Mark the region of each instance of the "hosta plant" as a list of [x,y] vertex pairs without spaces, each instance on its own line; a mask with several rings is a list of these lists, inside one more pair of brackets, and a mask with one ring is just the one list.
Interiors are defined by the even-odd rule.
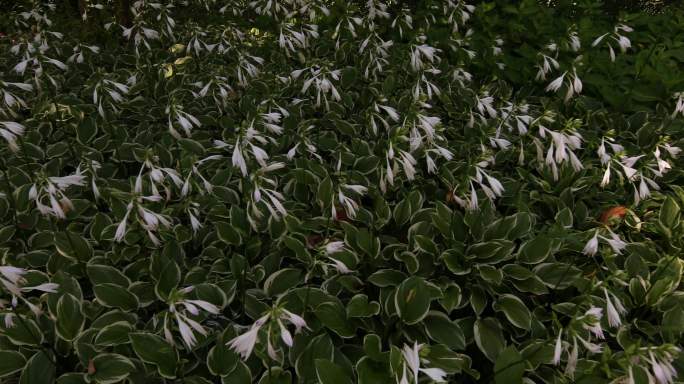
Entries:
[[681,350],[684,321],[683,259],[684,153],[684,11],[675,4],[661,11],[618,11],[597,1],[506,1],[166,0],[22,0],[3,5],[0,14],[0,353],[1,382],[29,384],[125,383],[398,384],[435,383],[675,383],[684,366]]

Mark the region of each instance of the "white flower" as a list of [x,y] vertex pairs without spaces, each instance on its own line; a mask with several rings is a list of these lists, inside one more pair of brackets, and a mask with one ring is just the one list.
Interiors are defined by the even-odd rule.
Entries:
[[0,129],[0,135],[7,141],[8,145],[12,151],[17,151],[18,147],[16,143],[17,136],[22,136],[25,130],[25,127],[19,123],[7,121],[0,121],[0,126],[5,127]]
[[343,274],[347,274],[352,272],[352,270],[347,267],[347,265],[341,261],[333,258],[329,258],[332,262],[330,265],[338,271],[338,273]]
[[636,162],[637,161],[641,158],[645,156],[646,155],[637,155],[639,156],[623,157],[621,160],[621,161],[625,166],[629,167],[633,167]]
[[590,307],[585,313],[582,317],[584,321],[583,327],[593,333],[597,338],[601,339],[605,339],[601,325],[600,321],[603,315],[603,309],[599,307]]
[[628,180],[633,180],[636,178],[637,170],[628,166],[621,164],[624,173]]
[[610,159],[610,156],[608,156],[606,151],[604,138],[603,140],[602,138],[601,143],[601,144],[597,150],[597,153],[599,157],[602,164],[606,164]]
[[182,337],[183,341],[188,349],[190,349],[196,345],[197,340],[190,326],[186,322],[187,318],[182,316],[178,313],[176,313],[176,319],[178,327]]
[[600,353],[602,350],[602,346],[583,339],[582,337],[576,336],[577,340],[578,338],[582,344],[586,349],[592,353]]
[[605,33],[594,40],[591,45],[593,47],[597,46],[609,33]]
[[[25,269],[12,266],[0,266],[0,283],[4,288],[12,294],[11,306],[16,307],[20,298],[36,316],[39,316],[42,312],[41,308],[35,305],[22,296],[22,292],[38,291],[50,293],[56,293],[59,285],[55,283],[43,283],[36,286],[20,287],[21,284],[25,282],[23,276],[28,272]],[[5,323],[12,323],[12,318],[5,317]],[[0,309],[4,306],[5,301],[0,299]]]
[[325,249],[327,255],[329,255],[340,252],[344,249],[345,244],[344,241],[334,241],[326,244]]
[[553,365],[557,365],[560,363],[562,351],[562,332],[563,330],[561,329],[558,334],[555,345],[554,350]]
[[644,177],[643,178],[643,174],[640,178],[640,182],[638,191],[638,195],[639,199],[643,199],[647,198],[650,194],[650,189],[649,189]]
[[215,305],[206,301],[202,300],[184,300],[180,303],[182,303],[186,305],[190,304],[191,305],[195,305],[210,313],[215,314],[219,314],[220,312],[220,308]]
[[117,227],[115,234],[114,240],[117,242],[122,242],[123,238],[125,235],[128,217],[133,207],[133,203],[129,203],[127,207],[127,211],[122,220]]
[[615,38],[614,38],[617,42],[620,47],[622,53],[624,53],[627,49],[631,47],[631,41],[626,37],[622,35],[616,35],[619,37]]
[[446,382],[445,378],[447,374],[444,370],[437,368],[422,368],[419,353],[422,345],[415,342],[413,348],[412,348],[405,344],[402,350],[402,355],[406,364],[413,374],[414,380],[414,384],[418,384],[418,374],[421,372],[429,376],[434,382]]
[[269,156],[266,151],[265,151],[261,148],[250,143],[250,146],[255,159],[262,167],[266,167],[266,161],[269,157]]
[[578,33],[574,31],[570,33],[569,37],[570,41],[570,45],[573,51],[577,52],[581,47],[581,43],[579,38],[577,34]]
[[12,328],[14,325],[14,314],[10,312],[11,313],[5,313],[4,318],[4,322],[5,328]]
[[251,327],[250,330],[241,335],[234,338],[226,344],[246,360],[251,354],[258,338],[258,332],[271,315],[268,314],[258,319]]
[[667,384],[674,383],[674,378],[677,377],[677,373],[670,361],[665,361],[655,358],[652,351],[649,351],[650,362],[651,364],[651,368],[656,379],[658,384]]
[[432,158],[430,157],[429,153],[426,153],[426,160],[428,173],[432,174],[435,173],[436,169],[437,169],[436,164]]
[[238,140],[235,145],[232,156],[232,165],[239,168],[240,169],[243,176],[247,176],[247,168],[246,163],[244,157],[240,148],[240,141]]
[[497,112],[493,106],[494,98],[486,93],[481,97],[476,98],[477,103],[476,107],[481,115],[484,115],[485,110],[490,117],[494,118],[497,116]]
[[501,183],[497,179],[492,177],[485,173],[486,178],[493,191],[496,196],[502,196],[504,189]]
[[294,146],[288,151],[286,156],[288,160],[292,160],[294,157],[296,153],[299,143],[298,143]]
[[9,281],[14,284],[18,284],[22,280],[22,276],[26,273],[26,270],[24,269],[12,266],[0,266],[0,274]]
[[77,186],[81,186],[85,185],[86,177],[80,174],[80,170],[77,170],[76,174],[67,176],[59,177],[49,177],[49,181],[53,183],[60,189],[64,189],[70,186],[76,185]]
[[296,327],[295,334],[297,334],[304,328],[308,328],[306,321],[302,317],[291,312],[286,309],[282,309],[283,316],[280,317],[289,322]]
[[343,194],[343,193],[340,189],[338,192],[338,197],[339,203],[343,206],[348,217],[354,218],[359,207],[357,202]]
[[469,201],[469,209],[472,210],[477,210],[478,208],[478,198],[473,184],[471,182],[471,195]]
[[573,71],[573,81],[572,86],[577,94],[581,93],[583,87],[582,83],[580,79],[577,75],[576,71]]
[[611,231],[610,234],[611,238],[608,238],[601,236],[601,239],[607,241],[609,245],[617,254],[621,254],[621,252],[627,245],[627,243],[620,239],[619,236]]
[[617,327],[621,325],[621,320],[619,314],[616,309],[609,297],[606,289],[604,287],[604,292],[606,300],[606,309],[608,320],[609,325],[612,327]]
[[555,79],[550,83],[548,85],[545,89],[546,92],[555,92],[559,90],[562,85],[567,72],[564,72],[562,75]]
[[380,105],[378,106],[383,109],[388,115],[391,119],[395,121],[395,122],[399,120],[399,115],[396,109],[392,107],[388,106]]
[[402,372],[402,377],[399,383],[400,384],[410,384],[407,377],[407,372],[406,365],[403,365]]
[[354,185],[346,184],[342,184],[341,186],[346,189],[350,190],[358,194],[364,194],[367,192],[368,188],[364,186],[360,185]]
[[197,232],[202,226],[201,222],[200,222],[194,214],[189,210],[188,211],[189,215],[191,224],[191,227],[194,233],[198,233]]
[[36,290],[49,293],[57,293],[57,289],[59,288],[59,284],[53,283],[44,283],[37,286],[27,287],[22,287],[21,290],[24,291],[28,292],[29,291]]
[[283,341],[288,347],[292,347],[293,345],[293,339],[291,334],[279,319],[278,324],[279,324],[281,337]]
[[[672,146],[666,143],[666,144],[663,145],[663,148],[671,155],[669,156],[676,157],[682,151],[681,148],[674,146]],[[683,113],[684,111],[684,101],[683,99],[682,105]]]
[[601,182],[600,185],[602,188],[608,185],[610,181],[611,172],[611,168],[609,164],[605,171]]
[[402,150],[400,153],[401,160],[400,161],[402,165],[408,180],[414,180],[416,171],[414,167],[417,163],[415,159],[411,154],[407,152]]
[[[177,310],[177,306],[181,306],[189,313],[194,316],[198,316],[201,309],[212,314],[220,314],[220,308],[213,304],[203,300],[193,299],[182,299],[169,305],[169,311],[175,314],[176,321],[184,343],[187,349],[193,348],[197,343],[195,332],[206,336],[207,332],[201,324]],[[186,294],[194,290],[194,286],[189,286],[179,290],[179,292]],[[173,338],[165,323],[165,328],[166,338],[172,342]]]
[[269,164],[262,168],[260,169],[265,173],[266,173],[285,168],[286,164],[282,162],[274,162]]
[[567,363],[565,371],[565,374],[572,378],[574,377],[574,373],[577,365],[578,357],[578,347],[576,338],[573,338],[573,347],[568,357]]
[[[618,298],[613,294],[608,292],[604,286],[604,293],[606,301],[606,313],[607,311],[608,322],[611,327],[617,327],[621,325],[620,314],[626,313],[626,310]],[[612,295],[612,300],[610,299]]]
[[594,256],[596,253],[598,249],[598,230],[596,230],[593,237],[587,242],[583,250],[583,253],[589,256]]

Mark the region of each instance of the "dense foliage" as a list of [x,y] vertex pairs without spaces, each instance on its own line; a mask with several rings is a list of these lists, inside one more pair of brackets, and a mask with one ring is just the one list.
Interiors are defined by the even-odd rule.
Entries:
[[536,1],[385,1],[281,0],[89,1],[16,1],[0,10],[0,377],[7,383],[363,383],[673,383],[684,364],[680,350],[684,328],[683,245],[684,173],[680,154],[684,139],[684,11],[672,6],[658,12],[607,12],[596,0],[543,4]]

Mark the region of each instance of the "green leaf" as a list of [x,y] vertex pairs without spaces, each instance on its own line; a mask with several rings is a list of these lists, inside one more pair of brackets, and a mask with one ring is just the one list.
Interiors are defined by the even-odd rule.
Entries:
[[85,117],[77,126],[76,132],[78,141],[83,144],[87,144],[94,138],[98,131],[96,122],[95,118],[91,117]]
[[295,237],[289,236],[284,236],[282,239],[283,243],[286,247],[294,252],[299,260],[306,261],[310,259],[309,254],[303,242]]
[[217,229],[217,232],[219,239],[228,244],[233,245],[239,245],[242,243],[242,239],[240,233],[230,224],[223,222],[216,222],[215,225]]
[[346,311],[348,317],[370,317],[376,315],[380,312],[380,304],[374,301],[370,302],[368,300],[368,296],[363,294],[357,294],[349,300],[347,304]]
[[547,236],[543,235],[539,235],[533,239],[523,243],[518,253],[518,260],[523,263],[530,264],[537,264],[542,262],[550,256],[555,248],[553,240]]
[[333,185],[331,180],[329,176],[326,176],[320,183],[318,187],[317,193],[317,197],[322,207],[329,207],[332,201],[333,191]]
[[14,235],[16,231],[16,227],[12,226],[6,226],[2,228],[0,228],[0,244],[3,244],[9,241]]
[[337,302],[329,301],[321,304],[316,307],[314,312],[317,318],[329,329],[335,332],[341,337],[346,338],[353,337],[355,334],[356,328],[351,321],[348,320],[344,307]]
[[129,334],[133,329],[132,325],[126,321],[118,321],[104,327],[99,331],[94,340],[95,344],[105,346],[114,346],[129,343]]
[[332,341],[327,333],[323,333],[311,339],[311,340],[296,359],[295,364],[296,377],[303,381],[308,382],[316,380],[315,359],[324,359],[333,360],[333,355],[334,349]]
[[179,138],[178,142],[182,149],[188,152],[198,155],[203,155],[205,151],[203,146],[198,142],[194,140],[186,138]]
[[65,373],[58,378],[56,382],[58,384],[87,384],[87,381],[85,379],[85,375],[87,374],[81,373]]
[[468,248],[466,255],[467,258],[471,258],[483,263],[497,263],[508,259],[515,247],[515,243],[507,240],[494,240],[486,242],[474,244]]
[[503,311],[508,320],[517,327],[524,329],[529,330],[531,326],[531,313],[524,303],[518,297],[511,294],[502,294],[497,301],[498,308]]
[[451,273],[458,275],[464,275],[470,273],[471,269],[470,264],[466,259],[464,254],[463,245],[459,246],[453,246],[449,249],[444,251],[440,256],[440,259],[444,261],[444,263]]
[[494,368],[495,374],[495,382],[498,384],[507,384],[522,383],[523,374],[525,370],[525,360],[519,352],[513,346],[509,346],[501,352],[496,360]]
[[60,337],[68,341],[74,340],[81,332],[85,323],[85,316],[82,309],[80,300],[68,293],[62,295],[57,303],[56,322],[56,331]]
[[506,346],[506,344],[500,324],[498,320],[494,318],[483,318],[475,321],[473,331],[476,344],[478,347],[490,361],[494,362]]
[[428,313],[431,301],[431,297],[425,281],[421,277],[412,276],[402,282],[396,289],[394,300],[396,311],[400,318],[407,324],[415,324],[423,320]]
[[292,384],[292,375],[290,371],[286,371],[279,367],[272,367],[264,371],[261,378],[257,384]]
[[264,290],[268,296],[275,296],[285,292],[289,289],[296,286],[301,280],[301,272],[299,269],[291,268],[286,268],[275,272],[266,279],[264,283]]
[[388,383],[392,382],[393,379],[390,372],[389,367],[381,363],[372,360],[368,357],[364,356],[356,363],[356,371],[358,378],[358,384],[365,384]]
[[155,294],[162,300],[167,300],[171,294],[177,287],[181,280],[181,272],[180,268],[174,259],[167,254],[167,251],[154,255],[152,261],[155,265],[154,268],[157,272],[155,287]]
[[670,196],[668,196],[663,203],[660,210],[659,217],[660,222],[667,228],[672,229],[678,223],[678,219],[680,212],[680,208],[675,199]]
[[563,228],[568,229],[573,227],[573,215],[571,210],[567,207],[565,207],[556,214],[555,217],[556,222],[562,226]]
[[512,216],[513,221],[510,229],[506,236],[507,239],[511,240],[515,240],[529,233],[532,227],[533,220],[530,214],[526,212],[519,212]]
[[379,336],[375,334],[368,334],[364,336],[363,343],[363,349],[367,356],[375,361],[384,361],[384,355],[382,351],[382,342]]
[[440,344],[431,345],[428,351],[426,358],[430,361],[430,365],[433,367],[442,369],[449,374],[459,373],[463,371],[468,371],[472,376],[474,372],[469,369],[471,362],[470,357],[467,355],[458,353],[451,350],[444,345]]
[[466,345],[465,336],[460,326],[449,318],[446,314],[436,311],[430,311],[423,321],[422,323],[428,336],[439,343],[442,343],[455,350],[464,350]]
[[250,369],[241,361],[239,361],[236,367],[230,373],[226,375],[221,377],[222,384],[253,383],[252,379],[252,375]]
[[112,384],[120,382],[126,378],[129,374],[135,370],[135,367],[131,360],[119,354],[111,353],[104,353],[96,356],[92,361],[95,371],[94,373],[89,375],[90,379],[97,383],[104,384]]
[[356,237],[356,242],[361,250],[365,253],[372,258],[376,258],[380,251],[380,241],[377,237],[372,235],[367,229],[362,229],[357,232]]
[[22,315],[19,314],[15,316],[21,316],[21,319],[14,319],[15,326],[7,327],[5,321],[0,322],[0,326],[2,330],[2,334],[8,338],[13,344],[18,345],[36,346],[42,344],[44,340],[43,334],[35,321]]
[[130,279],[127,277],[117,269],[111,266],[95,264],[87,264],[86,270],[89,278],[93,285],[109,283],[117,285],[126,288],[131,284]]
[[342,368],[329,360],[323,359],[316,359],[315,362],[316,371],[319,383],[324,384],[352,384],[352,380],[348,377],[346,371]]
[[153,334],[147,333],[131,333],[129,336],[133,349],[138,357],[144,362],[156,365],[160,375],[165,378],[172,379],[176,377],[176,366],[178,362],[178,355],[176,350],[163,339]]
[[89,260],[93,253],[93,250],[89,243],[81,236],[71,232],[68,231],[64,232],[60,232],[56,233],[54,238],[56,249],[61,255],[81,261],[85,262]]
[[4,350],[6,351],[0,351],[0,378],[5,377],[22,370],[26,364],[26,359],[21,353],[14,351]]
[[379,287],[383,287],[396,286],[406,279],[406,274],[400,271],[391,269],[381,269],[370,275],[367,280],[371,283]]
[[237,365],[240,360],[239,356],[232,350],[225,345],[225,343],[218,341],[210,350],[207,356],[207,367],[212,374],[216,376],[221,376],[228,375]]
[[411,211],[411,201],[407,198],[405,198],[395,206],[393,213],[394,218],[396,223],[400,226],[405,224],[410,219]]
[[93,290],[98,301],[103,305],[107,307],[112,307],[119,308],[125,311],[131,311],[137,309],[139,305],[138,298],[126,289],[114,284],[108,283],[107,284],[94,285]]
[[30,358],[21,374],[19,384],[53,384],[55,380],[56,372],[55,364],[50,356],[48,356],[47,352],[41,350],[37,352]]
[[550,288],[557,289],[564,289],[572,285],[575,281],[575,280],[581,276],[581,270],[573,265],[558,262],[556,263],[544,263],[540,264],[534,268],[533,272],[541,279],[544,284]]

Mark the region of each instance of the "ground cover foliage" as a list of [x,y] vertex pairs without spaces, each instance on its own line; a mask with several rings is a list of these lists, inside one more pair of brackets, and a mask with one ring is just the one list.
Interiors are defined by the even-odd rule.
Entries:
[[7,383],[429,383],[673,383],[684,364],[680,351],[684,321],[684,295],[681,287],[684,195],[681,153],[684,128],[684,12],[675,6],[608,7],[596,1],[542,3],[536,2],[254,0],[250,1],[85,1],[11,2],[0,11],[0,288],[0,378]]

